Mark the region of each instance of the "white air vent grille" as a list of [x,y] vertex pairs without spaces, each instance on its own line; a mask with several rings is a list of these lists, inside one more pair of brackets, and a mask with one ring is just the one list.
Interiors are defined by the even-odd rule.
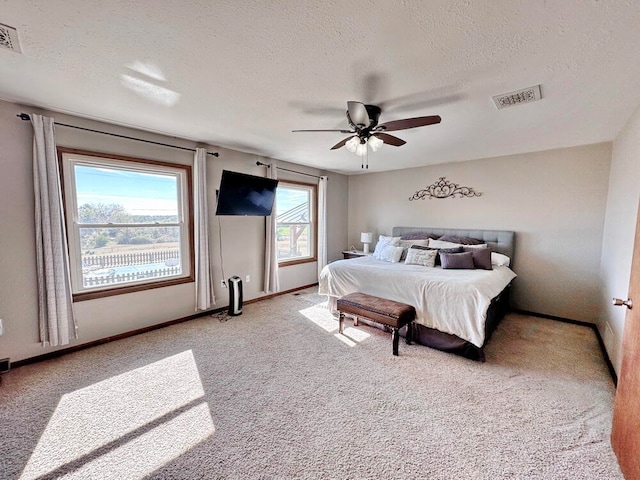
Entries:
[[495,104],[498,109],[502,109],[503,108],[531,102],[541,99],[541,95],[540,84],[517,91],[499,95],[492,97]]
[[17,30],[14,28],[0,23],[0,47],[6,48],[18,53],[21,53],[18,37]]

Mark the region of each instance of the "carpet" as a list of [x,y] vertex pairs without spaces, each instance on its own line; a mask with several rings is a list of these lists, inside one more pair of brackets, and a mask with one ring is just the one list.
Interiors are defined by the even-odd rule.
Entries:
[[112,479],[330,479],[622,479],[609,439],[615,390],[593,331],[586,327],[518,314],[506,315],[486,348],[486,364],[400,341],[399,356],[392,356],[390,334],[372,327],[347,325],[344,335],[337,335],[337,322],[324,306],[325,299],[310,289],[243,306],[243,315],[220,322],[216,317],[205,317],[16,369],[3,376],[0,395],[0,478],[25,480],[51,478]]

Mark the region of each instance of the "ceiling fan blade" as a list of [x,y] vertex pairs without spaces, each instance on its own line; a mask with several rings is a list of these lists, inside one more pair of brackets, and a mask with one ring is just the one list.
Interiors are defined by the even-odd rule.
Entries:
[[292,130],[292,132],[336,132],[348,134],[351,133],[356,133],[350,130],[343,130],[335,129],[337,130],[329,129],[312,129],[308,130]]
[[393,131],[404,130],[419,127],[440,123],[441,121],[441,117],[437,115],[429,116],[419,117],[393,121],[382,124],[376,128],[382,131]]
[[379,133],[381,132],[377,133],[372,134],[381,140],[386,144],[388,144],[394,146],[400,146],[405,145],[406,141],[394,136],[384,133]]
[[365,106],[363,103],[354,101],[347,101],[348,109],[348,114],[350,118],[354,125],[360,126],[365,128],[369,126],[370,122],[369,116]]
[[355,135],[346,138],[341,141],[332,147],[330,150],[333,150],[338,149],[344,146],[350,139],[355,137]]

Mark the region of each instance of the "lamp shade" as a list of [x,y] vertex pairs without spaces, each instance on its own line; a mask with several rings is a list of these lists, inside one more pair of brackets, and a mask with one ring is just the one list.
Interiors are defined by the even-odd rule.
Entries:
[[373,233],[371,232],[362,232],[361,235],[361,243],[372,243],[373,241]]

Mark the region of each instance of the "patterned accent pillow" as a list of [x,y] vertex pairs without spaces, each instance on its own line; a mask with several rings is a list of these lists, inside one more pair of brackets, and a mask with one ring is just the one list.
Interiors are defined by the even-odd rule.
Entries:
[[380,254],[384,248],[389,245],[397,245],[401,237],[392,237],[388,236],[380,235],[373,254],[374,258],[380,259]]
[[412,247],[409,248],[405,262],[405,264],[410,265],[417,265],[429,267],[434,267],[436,258],[438,251],[430,249],[426,249],[423,247],[416,248]]
[[470,252],[461,253],[449,254],[445,253],[441,254],[442,269],[474,269],[473,257]]
[[378,259],[384,261],[394,263],[398,263],[404,250],[402,246],[386,245],[381,251],[380,255]]
[[491,257],[492,253],[489,248],[474,248],[464,247],[464,251],[472,254],[473,262],[475,268],[477,269],[492,270],[492,266]]
[[398,244],[403,247],[403,253],[400,259],[400,261],[406,260],[406,256],[410,247],[414,245],[422,246],[426,247],[428,244],[428,239],[409,240],[405,240],[401,239]]
[[459,246],[451,248],[438,248],[415,246],[411,248],[419,248],[437,251],[438,253],[435,258],[435,266],[441,265],[440,257],[439,253],[462,253],[464,246]]

